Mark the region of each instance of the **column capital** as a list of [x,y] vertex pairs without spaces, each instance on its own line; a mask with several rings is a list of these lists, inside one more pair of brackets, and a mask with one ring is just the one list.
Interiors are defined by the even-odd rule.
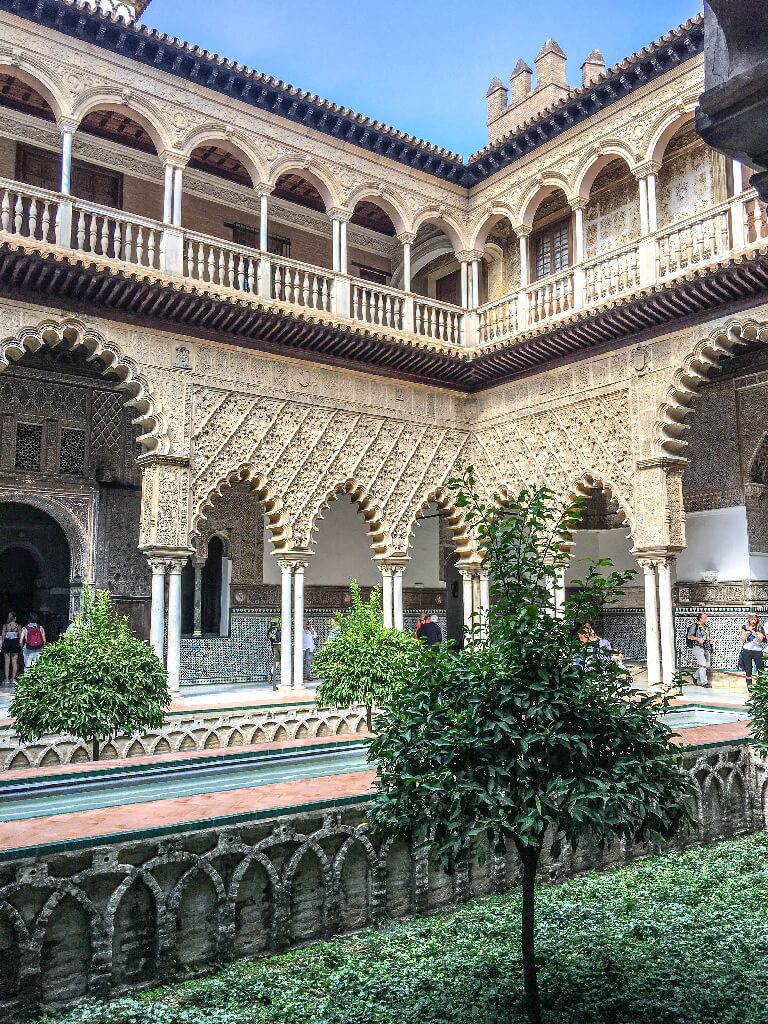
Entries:
[[651,174],[657,174],[661,168],[661,162],[657,161],[649,160],[636,165],[632,170],[632,174],[638,181],[649,176]]
[[75,133],[80,125],[80,120],[71,116],[61,116],[56,123],[61,136],[67,132]]
[[[463,264],[470,264],[478,255],[476,250],[461,250],[456,252],[455,251],[455,256],[458,261]],[[483,253],[479,253],[479,257],[482,257]]]
[[524,224],[513,226],[513,230],[515,234],[518,238],[525,238],[529,236],[532,232],[532,226]]
[[397,240],[400,241],[402,245],[408,244],[412,244],[416,241],[417,234],[416,232],[408,231],[403,231],[396,235]]
[[277,563],[281,568],[287,568],[292,569],[299,567],[306,569],[311,558],[311,552],[278,552],[276,555]]
[[336,221],[340,223],[347,223],[351,220],[352,212],[340,207],[332,207],[327,210],[327,214],[332,221]]
[[187,166],[190,157],[181,151],[169,148],[161,151],[158,155],[163,166],[170,166],[176,168],[182,169]]
[[153,575],[165,575],[168,567],[168,561],[164,558],[148,555],[147,560]]
[[589,199],[578,196],[568,200],[569,205],[574,212],[585,210],[589,203]]
[[261,198],[263,197],[267,197],[273,194],[275,186],[267,182],[259,182],[253,186],[253,191],[257,197]]

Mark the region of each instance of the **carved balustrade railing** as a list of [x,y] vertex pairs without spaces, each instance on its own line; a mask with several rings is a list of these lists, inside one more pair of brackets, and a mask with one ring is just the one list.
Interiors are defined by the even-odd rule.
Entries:
[[753,247],[768,245],[768,212],[751,189],[619,248],[606,252],[471,310],[268,253],[228,241],[0,177],[0,237],[57,246],[235,292],[371,326],[382,331],[399,331],[452,346],[471,346],[514,338],[530,329],[625,296]]

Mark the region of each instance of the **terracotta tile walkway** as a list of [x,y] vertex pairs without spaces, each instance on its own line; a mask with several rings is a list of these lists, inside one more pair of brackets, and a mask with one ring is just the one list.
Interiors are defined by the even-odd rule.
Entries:
[[66,814],[0,823],[0,852],[25,848],[26,855],[34,856],[38,847],[53,843],[63,843],[81,838],[118,837],[122,833],[184,825],[188,828],[210,826],[213,819],[332,801],[362,796],[371,791],[375,773],[371,770],[285,783],[279,783],[225,792],[218,792]]

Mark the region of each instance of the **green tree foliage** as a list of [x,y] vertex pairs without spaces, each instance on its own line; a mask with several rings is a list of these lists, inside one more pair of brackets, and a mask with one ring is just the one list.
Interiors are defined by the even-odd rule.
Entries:
[[353,604],[349,612],[338,617],[338,631],[315,656],[312,668],[321,681],[317,694],[317,703],[321,706],[346,706],[361,704],[366,707],[368,728],[372,728],[372,707],[387,704],[408,682],[421,652],[421,644],[414,636],[392,628],[385,628],[382,622],[380,590],[374,589],[368,601],[363,601],[358,583],[354,579],[350,583]]
[[610,561],[586,562],[584,576],[559,618],[552,603],[556,579],[569,559],[560,542],[579,524],[580,506],[560,507],[549,490],[526,491],[504,508],[488,505],[477,494],[471,468],[453,485],[469,526],[478,536],[491,579],[492,599],[487,642],[475,638],[459,653],[445,648],[426,655],[404,691],[397,693],[378,721],[370,755],[378,767],[378,792],[368,818],[377,831],[405,833],[415,841],[428,840],[449,872],[467,856],[474,838],[487,835],[502,848],[513,843],[521,862],[523,967],[530,1022],[541,1021],[534,943],[535,884],[542,851],[550,841],[556,857],[563,842],[575,847],[588,834],[601,846],[618,839],[646,843],[673,836],[689,817],[686,801],[688,786],[669,728],[658,717],[666,702],[632,690],[628,675],[593,644],[582,645],[577,633],[607,603],[614,602],[632,573],[608,572]]
[[751,729],[754,742],[764,753],[768,753],[768,669],[764,669],[755,675],[747,707],[753,718]]
[[94,761],[98,759],[100,742],[118,734],[160,727],[164,720],[164,711],[171,699],[164,667],[151,646],[131,633],[127,619],[116,614],[108,591],[93,591],[87,586],[83,592],[80,612],[69,629],[55,642],[45,647],[30,668],[19,678],[9,713],[15,720],[15,729],[22,741],[30,742],[46,734],[67,733],[92,743]]

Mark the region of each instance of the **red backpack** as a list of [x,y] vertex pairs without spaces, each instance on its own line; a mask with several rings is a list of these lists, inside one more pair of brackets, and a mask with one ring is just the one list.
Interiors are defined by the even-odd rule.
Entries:
[[26,646],[30,649],[38,649],[43,646],[42,631],[39,624],[28,624],[26,627]]

